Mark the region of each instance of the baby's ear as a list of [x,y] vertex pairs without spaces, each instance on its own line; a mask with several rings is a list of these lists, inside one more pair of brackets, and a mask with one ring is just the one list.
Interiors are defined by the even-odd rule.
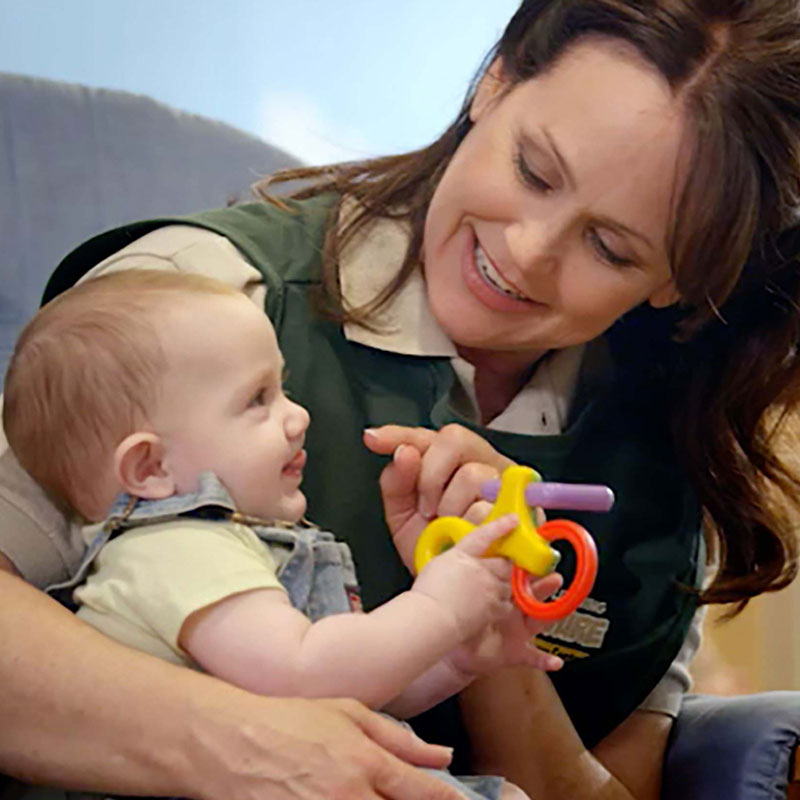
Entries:
[[156,434],[145,432],[138,432],[127,436],[115,451],[114,463],[115,475],[126,492],[130,495],[146,499],[162,499],[173,495],[176,490],[175,481],[163,463],[164,449],[160,439]]

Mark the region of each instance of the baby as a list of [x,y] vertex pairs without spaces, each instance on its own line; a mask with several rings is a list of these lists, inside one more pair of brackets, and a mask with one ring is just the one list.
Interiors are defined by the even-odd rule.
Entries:
[[[510,603],[510,566],[505,560],[480,558],[491,542],[516,526],[513,515],[480,527],[422,569],[410,589],[368,613],[360,612],[356,577],[348,547],[302,519],[307,503],[300,489],[306,457],[303,446],[310,415],[287,397],[282,388],[283,361],[270,320],[244,295],[209,278],[150,270],[116,273],[79,284],[39,311],[20,337],[6,377],[3,422],[9,443],[23,466],[62,506],[86,519],[87,558],[71,582],[81,618],[115,639],[168,660],[198,668],[251,691],[271,695],[352,697],[400,718],[413,716],[464,688],[480,672],[514,663],[555,670],[561,660],[527,646],[539,626],[525,622]],[[497,778],[464,778],[457,783],[466,797],[525,797],[519,789]]]

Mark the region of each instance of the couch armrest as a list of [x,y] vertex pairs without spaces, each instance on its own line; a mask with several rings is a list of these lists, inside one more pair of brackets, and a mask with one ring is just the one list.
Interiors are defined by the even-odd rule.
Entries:
[[788,784],[800,733],[800,692],[784,691],[733,697],[719,697],[707,695],[690,695],[685,698],[680,714],[674,726],[666,757],[662,798],[666,800],[782,800],[786,797]]

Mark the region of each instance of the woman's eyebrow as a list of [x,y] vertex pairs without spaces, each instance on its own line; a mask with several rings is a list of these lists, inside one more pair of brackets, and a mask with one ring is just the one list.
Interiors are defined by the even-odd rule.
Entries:
[[[546,126],[542,126],[541,130],[553,157],[564,175],[570,188],[574,191],[577,185],[572,170],[559,149],[554,139]],[[601,215],[596,215],[596,219],[603,224],[640,240],[651,250],[656,250],[649,238],[642,233],[614,219]],[[528,140],[536,147],[540,147],[536,141],[526,136]]]

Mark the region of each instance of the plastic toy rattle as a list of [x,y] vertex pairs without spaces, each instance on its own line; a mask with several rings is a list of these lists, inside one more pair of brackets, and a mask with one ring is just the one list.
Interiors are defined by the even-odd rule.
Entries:
[[[614,493],[606,486],[542,482],[540,475],[528,466],[509,466],[503,473],[501,481],[490,481],[483,485],[483,497],[497,500],[483,524],[509,513],[516,513],[520,523],[513,531],[490,546],[485,556],[505,556],[513,562],[512,579],[512,594],[517,605],[526,615],[543,620],[557,620],[569,615],[579,606],[591,591],[597,572],[598,560],[595,542],[585,528],[571,521],[560,519],[551,520],[536,528],[528,505],[562,509],[608,511],[614,503]],[[439,517],[426,526],[417,542],[415,552],[415,567],[418,573],[429,560],[449,548],[477,526],[460,517]],[[551,603],[538,601],[530,589],[530,575],[541,577],[553,572],[561,555],[547,544],[556,540],[567,540],[577,554],[575,576],[567,591]]]

